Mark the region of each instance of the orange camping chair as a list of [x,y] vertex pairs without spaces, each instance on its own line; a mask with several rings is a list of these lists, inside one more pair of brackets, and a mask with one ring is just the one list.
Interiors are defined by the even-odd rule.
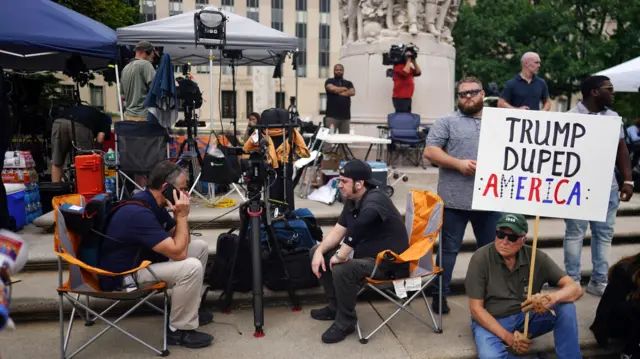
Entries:
[[[442,333],[442,313],[440,308],[439,318],[437,322],[427,299],[425,291],[438,277],[440,282],[438,300],[442,301],[442,269],[435,265],[435,258],[433,250],[442,225],[444,206],[442,199],[435,194],[427,191],[411,190],[407,195],[405,222],[409,239],[409,248],[401,254],[396,254],[389,250],[385,250],[377,255],[376,264],[372,273],[366,280],[360,294],[368,288],[374,290],[388,300],[394,303],[398,308],[375,329],[370,334],[363,336],[359,323],[356,324],[361,344],[366,344],[371,337],[396,315],[402,311],[407,312],[422,323],[431,328],[437,333]],[[378,280],[374,279],[381,262],[390,260],[397,264],[410,262],[410,276],[402,279],[386,280]],[[423,297],[432,323],[411,311],[410,303],[419,296]],[[416,291],[408,298],[399,296],[391,289],[395,287],[393,282],[397,282],[403,287],[407,285],[406,293]],[[442,246],[438,245],[438,256],[442,256]]]
[[[68,229],[63,215],[60,208],[63,204],[70,204],[84,208],[86,199],[81,195],[73,194],[54,197],[53,203],[55,223],[54,244],[54,250],[58,257],[58,273],[59,285],[57,289],[59,296],[59,309],[61,358],[66,359],[72,358],[91,344],[110,329],[114,328],[134,340],[162,356],[168,356],[166,336],[167,332],[167,315],[168,299],[166,283],[160,282],[140,285],[136,290],[125,292],[109,292],[101,291],[98,282],[98,275],[109,276],[118,276],[135,273],[148,266],[152,263],[146,260],[137,268],[121,273],[113,273],[90,266],[81,261],[78,257],[81,241],[81,236]],[[164,315],[163,349],[157,349],[141,340],[117,325],[121,321],[143,304],[147,305]],[[76,313],[83,318],[86,326],[93,325],[98,318],[108,325],[69,356],[67,353],[71,332]],[[114,321],[106,320],[105,315],[122,301],[137,301],[135,305]],[[99,314],[90,308],[90,298],[106,299],[116,301],[110,306]],[[64,301],[65,297],[73,307],[68,327],[65,335]],[[163,293],[164,301],[164,311],[148,301],[152,296]],[[67,281],[63,283],[64,260],[68,265],[68,276]],[[86,305],[80,301],[80,296],[87,296]]]

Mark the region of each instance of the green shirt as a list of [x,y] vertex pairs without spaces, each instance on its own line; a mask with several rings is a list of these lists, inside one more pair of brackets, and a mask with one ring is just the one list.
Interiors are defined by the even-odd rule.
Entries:
[[[521,303],[526,300],[528,284],[532,247],[524,245],[517,254],[516,263],[512,271],[509,270],[504,260],[495,247],[495,243],[491,243],[476,251],[472,257],[469,265],[465,281],[465,289],[469,298],[484,300],[484,307],[490,314],[496,318],[506,317],[521,312]],[[532,294],[539,293],[545,283],[555,286],[566,273],[562,270],[549,258],[547,254],[538,249],[536,253],[536,260],[534,272],[534,282],[532,288]]]
[[123,68],[121,81],[122,85],[122,92],[125,98],[126,104],[125,111],[125,115],[136,117],[146,117],[148,113],[148,109],[143,106],[155,75],[155,70],[150,61],[139,59],[134,59]]

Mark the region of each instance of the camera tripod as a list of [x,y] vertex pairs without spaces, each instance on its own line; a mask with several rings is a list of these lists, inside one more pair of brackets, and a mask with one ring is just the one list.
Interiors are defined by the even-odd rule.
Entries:
[[[268,242],[271,249],[265,256],[271,256],[275,261],[270,262],[281,265],[287,285],[287,290],[294,311],[300,311],[299,302],[295,294],[275,233],[268,220],[269,211],[264,201],[259,199],[261,191],[261,182],[248,182],[248,195],[249,201],[243,204],[239,209],[241,222],[239,237],[241,241],[245,239],[250,229],[250,241],[253,275],[253,287],[252,291],[253,299],[254,321],[255,328],[254,337],[259,338],[264,336],[263,326],[264,322],[263,286],[262,271],[263,250],[261,246],[261,223],[267,232]],[[232,257],[230,279],[220,300],[225,310],[229,308],[233,297],[232,280],[234,275],[239,246],[238,245]]]
[[[203,161],[197,142],[197,135],[198,121],[197,117],[194,113],[194,106],[191,106],[185,102],[183,108],[185,119],[184,119],[187,131],[187,139],[181,143],[177,156],[179,165],[183,159],[188,161],[189,182],[192,186],[189,192],[189,194],[194,192],[201,198],[206,201],[209,201],[205,196],[198,192],[195,188],[200,177],[200,172],[203,166]],[[185,146],[187,150],[185,151]]]

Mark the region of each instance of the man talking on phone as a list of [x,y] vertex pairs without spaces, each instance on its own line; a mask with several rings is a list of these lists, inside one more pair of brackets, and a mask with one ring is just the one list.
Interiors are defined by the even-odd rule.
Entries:
[[[167,333],[167,345],[179,345],[189,348],[200,348],[209,346],[214,339],[211,335],[196,331],[197,327],[210,323],[213,319],[213,314],[199,307],[203,290],[203,277],[208,257],[208,244],[202,240],[191,240],[188,225],[188,217],[190,210],[190,200],[187,190],[187,177],[183,169],[171,161],[162,161],[149,174],[147,189],[134,195],[130,200],[140,204],[126,204],[120,207],[110,220],[100,252],[100,267],[111,272],[122,272],[136,268],[146,259],[153,263],[132,276],[136,286],[163,281],[172,289],[169,326]],[[120,291],[130,289],[132,284],[126,282],[124,277],[100,277],[101,289],[107,291]],[[173,212],[174,218],[170,217],[167,207]]]

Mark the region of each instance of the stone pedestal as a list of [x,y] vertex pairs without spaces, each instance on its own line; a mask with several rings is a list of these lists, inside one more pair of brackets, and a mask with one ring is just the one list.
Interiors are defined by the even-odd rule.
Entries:
[[394,37],[381,37],[370,43],[360,41],[343,46],[341,50],[340,62],[345,66],[345,78],[353,82],[357,94],[352,98],[351,113],[352,121],[358,134],[377,136],[376,125],[385,124],[387,120],[387,115],[394,112],[392,101],[393,79],[386,76],[387,69],[392,68],[382,64],[382,54],[389,51],[392,44],[409,43],[415,44],[419,49],[417,61],[422,71],[422,76],[414,78],[415,88],[412,104],[412,112],[420,114],[422,125],[432,124],[436,119],[454,110],[454,95],[455,49],[452,45],[442,42],[438,42],[432,34],[422,33],[412,36],[407,33],[402,33]]

